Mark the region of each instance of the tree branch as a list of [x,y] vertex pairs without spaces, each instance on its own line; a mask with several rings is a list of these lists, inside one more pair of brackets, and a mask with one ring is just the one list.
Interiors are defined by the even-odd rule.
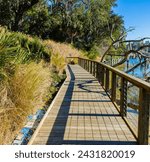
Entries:
[[15,14],[16,14],[14,24],[12,26],[12,30],[17,31],[19,27],[19,23],[22,18],[24,13],[26,12],[41,0],[31,0],[30,3],[28,2],[20,4],[19,5],[18,9],[16,9]]
[[130,50],[126,52],[125,51],[125,55],[124,59],[123,59],[119,62],[116,64],[112,66],[115,67],[116,67],[124,63],[124,61],[125,63],[129,54],[134,53],[142,56],[146,58],[150,58],[150,56],[146,56],[141,52],[139,51],[147,47],[150,47],[150,45],[146,45],[141,47],[137,50]]
[[119,42],[122,43],[126,43],[137,42],[141,42],[145,40],[146,39],[150,39],[150,37],[144,37],[144,38],[137,40],[126,40]]

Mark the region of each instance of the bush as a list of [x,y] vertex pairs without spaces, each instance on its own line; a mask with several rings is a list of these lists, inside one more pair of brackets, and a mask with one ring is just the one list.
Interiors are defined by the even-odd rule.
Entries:
[[96,47],[94,47],[88,52],[86,52],[86,56],[90,59],[94,60],[99,56],[99,52],[97,51]]
[[31,38],[30,36],[20,33],[10,32],[4,28],[0,27],[0,61],[4,61],[2,62],[0,62],[2,66],[3,64],[4,66],[4,62],[9,61],[9,62],[15,59],[15,62],[24,63],[25,63],[28,61],[34,60],[34,61],[38,62],[42,59],[48,62],[50,61],[50,50],[44,46],[42,41],[40,39],[36,38]]

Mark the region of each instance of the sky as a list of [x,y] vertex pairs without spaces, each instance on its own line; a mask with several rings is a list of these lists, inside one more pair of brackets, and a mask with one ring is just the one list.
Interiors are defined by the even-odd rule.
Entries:
[[116,7],[113,9],[115,12],[116,13],[123,17],[124,22],[125,24],[125,28],[128,29],[129,27],[133,27],[135,30],[133,31],[128,33],[127,39],[136,39],[146,37],[150,37],[150,0],[117,0],[117,7]]

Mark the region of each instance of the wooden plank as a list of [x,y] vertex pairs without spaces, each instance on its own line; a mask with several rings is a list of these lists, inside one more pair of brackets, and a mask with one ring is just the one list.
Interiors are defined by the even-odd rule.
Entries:
[[54,100],[53,104],[50,109],[45,116],[42,123],[40,125],[29,144],[100,144],[136,144],[136,141],[133,136],[129,129],[121,117],[104,90],[95,77],[90,74],[79,66],[77,65],[70,65],[70,71],[67,70],[67,74],[68,76],[65,82],[61,88],[59,93]]

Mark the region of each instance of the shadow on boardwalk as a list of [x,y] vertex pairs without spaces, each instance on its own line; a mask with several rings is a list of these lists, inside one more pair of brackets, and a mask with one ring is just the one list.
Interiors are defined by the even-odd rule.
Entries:
[[[109,118],[113,117],[119,119],[117,118],[121,118],[117,112],[116,110],[116,113],[110,113],[106,112],[102,113],[95,113],[89,112],[91,113],[86,112],[80,113],[82,112],[76,112],[70,113],[70,108],[72,103],[76,103],[80,104],[81,103],[86,104],[90,103],[95,104],[100,103],[102,104],[106,102],[108,103],[108,104],[112,102],[107,98],[105,98],[105,94],[103,99],[85,99],[81,98],[77,99],[72,99],[73,97],[73,93],[78,92],[79,94],[80,90],[88,93],[93,92],[99,93],[103,96],[104,91],[92,89],[88,89],[88,86],[93,86],[96,80],[92,79],[86,78],[87,80],[88,81],[80,79],[80,78],[76,80],[74,73],[70,67],[69,65],[68,68],[70,75],[70,82],[66,81],[65,85],[68,86],[67,90],[65,94],[56,118],[46,143],[48,145],[60,145],[64,144],[83,145],[129,145],[137,144],[135,140],[119,140],[102,140],[102,138],[99,138],[99,140],[95,140],[91,139],[91,141],[88,135],[89,139],[83,138],[84,139],[79,139],[73,138],[70,140],[69,138],[67,139],[64,138],[67,125],[67,121],[69,117],[83,118],[87,118],[91,120],[91,118]],[[78,89],[78,91],[77,91],[74,88],[76,85]],[[72,132],[70,132],[74,135],[76,133]],[[93,85],[88,85],[89,83]],[[79,132],[78,128],[74,128],[78,130]],[[87,109],[89,108],[85,106]],[[92,131],[96,131],[98,130],[94,130]],[[89,132],[90,136],[91,132]],[[85,79],[85,78],[86,77],[82,78]],[[82,128],[83,127],[79,128],[82,129]],[[96,84],[95,87],[97,86]]]
[[66,125],[69,112],[72,96],[73,92],[75,77],[69,65],[68,68],[70,75],[70,82],[68,84],[68,88],[64,97],[64,100],[61,105],[57,116],[52,129],[47,142],[48,145],[55,144],[53,145],[59,144],[63,144],[63,141],[65,130]]

